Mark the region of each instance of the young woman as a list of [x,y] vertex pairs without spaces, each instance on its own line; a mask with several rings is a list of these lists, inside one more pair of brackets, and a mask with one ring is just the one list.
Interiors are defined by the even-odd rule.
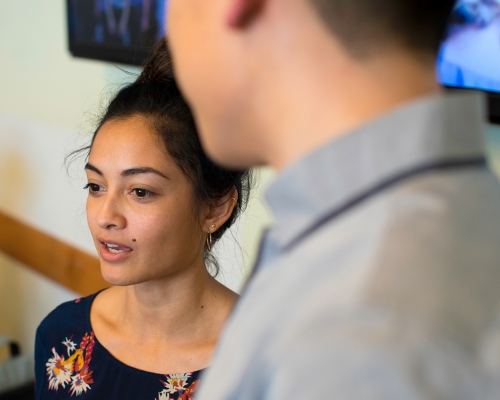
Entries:
[[162,42],[136,82],[122,89],[111,102],[92,139],[85,168],[88,180],[87,220],[100,259],[102,274],[112,287],[89,297],[63,304],[54,310],[39,326],[36,339],[36,400],[77,398],[106,400],[121,399],[191,399],[195,397],[201,371],[208,366],[219,335],[238,295],[216,281],[206,266],[218,269],[210,252],[213,245],[233,223],[246,203],[250,187],[250,177],[248,171],[231,171],[220,168],[208,160],[201,148],[192,116],[172,77],[171,66],[166,44]]

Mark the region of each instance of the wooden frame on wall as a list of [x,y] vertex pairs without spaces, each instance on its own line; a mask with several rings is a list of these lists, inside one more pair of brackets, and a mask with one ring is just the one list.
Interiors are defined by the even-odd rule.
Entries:
[[109,286],[101,276],[99,259],[84,252],[47,234],[9,216],[0,211],[0,251],[67,288],[84,296],[89,295]]

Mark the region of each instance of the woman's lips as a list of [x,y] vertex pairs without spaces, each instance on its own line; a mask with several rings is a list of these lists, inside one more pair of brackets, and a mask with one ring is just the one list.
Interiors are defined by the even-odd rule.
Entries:
[[115,242],[103,240],[99,239],[101,244],[100,249],[100,255],[103,260],[110,262],[117,262],[122,261],[130,256],[133,251],[133,249],[129,247]]

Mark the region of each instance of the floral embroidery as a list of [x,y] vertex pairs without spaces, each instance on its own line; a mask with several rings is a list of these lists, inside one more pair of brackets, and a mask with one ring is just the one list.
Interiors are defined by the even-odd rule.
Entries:
[[72,339],[66,337],[62,343],[66,346],[68,357],[66,360],[64,354],[59,355],[54,346],[52,349],[53,357],[49,359],[46,364],[49,386],[49,390],[58,390],[59,386],[65,388],[68,383],[71,395],[80,395],[90,389],[90,385],[93,383],[92,372],[89,367],[95,342],[94,333],[86,333],[82,339],[78,349]]
[[69,357],[71,352],[76,350],[76,345],[75,343],[71,341],[72,340],[67,338],[61,343],[63,344],[67,347],[68,357]]
[[187,373],[185,374],[175,374],[165,375],[167,379],[166,381],[160,381],[164,386],[166,388],[159,392],[157,400],[194,400],[192,395],[196,390],[200,380],[192,381],[188,387],[188,381],[191,376],[191,373]]

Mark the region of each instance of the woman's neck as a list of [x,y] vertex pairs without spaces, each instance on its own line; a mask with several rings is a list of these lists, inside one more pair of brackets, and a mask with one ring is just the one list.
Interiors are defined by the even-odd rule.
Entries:
[[179,274],[126,287],[114,288],[116,305],[116,323],[124,329],[127,335],[139,337],[143,340],[175,342],[179,343],[217,336],[219,331],[216,327],[222,325],[236,299],[236,295],[219,283],[211,276],[204,266],[194,267]]
[[184,371],[196,371],[209,365],[212,353],[220,333],[236,299],[237,295],[211,277],[203,265],[160,279],[126,287],[113,287],[101,293],[96,297],[92,306],[90,320],[97,339],[115,358],[129,366],[154,373],[176,373]]

